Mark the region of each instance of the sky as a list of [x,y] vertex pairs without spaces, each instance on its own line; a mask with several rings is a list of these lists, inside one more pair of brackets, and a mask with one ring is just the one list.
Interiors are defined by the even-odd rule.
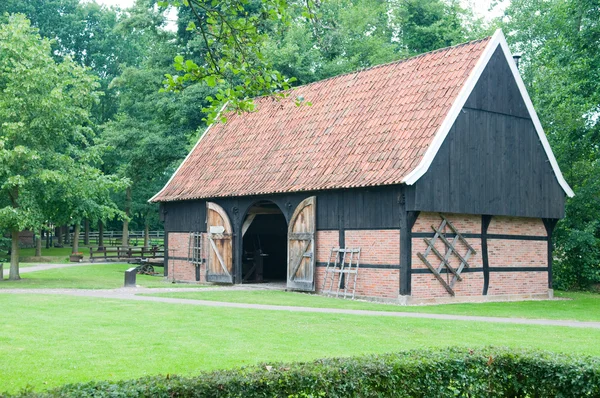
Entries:
[[[493,0],[461,0],[464,6],[472,7],[476,16],[484,17],[487,21],[502,14],[503,6],[511,0],[506,0],[500,5],[494,9],[492,13],[488,12],[489,7]],[[98,3],[108,5],[117,5],[122,8],[126,8],[132,6],[135,0],[96,0]]]

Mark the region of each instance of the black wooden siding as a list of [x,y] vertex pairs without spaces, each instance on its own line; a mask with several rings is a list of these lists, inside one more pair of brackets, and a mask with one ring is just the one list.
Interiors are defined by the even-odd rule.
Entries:
[[[291,194],[228,198],[221,198],[209,199],[224,208],[234,226],[242,222],[249,207],[259,201],[266,200],[275,203],[282,211],[288,221],[299,203],[306,198],[315,195],[317,196],[317,230],[359,229],[381,229],[400,228],[400,210],[399,203],[401,192],[401,186],[386,187],[362,188],[316,192],[304,192]],[[206,232],[206,200],[196,200],[194,201],[168,202],[163,205],[166,232]]]
[[161,211],[163,212],[165,232],[206,232],[206,202],[202,200],[193,200],[191,201],[165,202],[162,206]]
[[401,192],[401,186],[362,188],[320,192],[317,196],[317,229],[321,230],[350,229],[391,229],[400,227],[400,210],[399,203]]
[[557,180],[527,111],[503,54],[498,50],[493,56],[427,172],[412,186],[407,187],[407,210],[534,217],[555,219],[564,217],[565,194]]

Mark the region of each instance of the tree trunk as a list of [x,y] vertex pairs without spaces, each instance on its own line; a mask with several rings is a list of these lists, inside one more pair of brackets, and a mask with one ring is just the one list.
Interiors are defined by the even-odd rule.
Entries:
[[104,238],[103,240],[104,226],[102,220],[100,220],[98,226],[98,246],[100,247],[104,247]]
[[74,232],[72,248],[72,253],[77,253],[79,250],[79,243],[80,227],[80,223],[76,223],[74,227]]
[[36,242],[35,256],[37,257],[41,257],[42,253],[42,231],[40,228],[39,233]]
[[55,228],[56,232],[57,241],[58,245],[62,245],[63,244],[62,227],[60,226]]
[[145,222],[144,237],[144,248],[148,248],[149,246],[149,222],[146,218]]
[[10,269],[9,276],[9,280],[20,280],[19,269],[19,230],[12,230],[11,233],[12,243],[11,248]]
[[65,245],[68,245],[70,242],[70,227],[69,225],[65,225],[64,227],[63,225],[64,237],[64,241]]
[[84,222],[84,245],[89,245],[89,244],[90,224],[88,219],[85,219]]
[[49,249],[50,247],[50,239],[51,235],[52,235],[50,230],[48,230],[45,235],[46,245],[46,249]]
[[122,246],[128,246],[129,240],[129,222],[128,220],[130,215],[131,199],[131,187],[128,187],[126,191],[126,197],[125,208],[126,220],[125,218],[123,222],[122,239]]

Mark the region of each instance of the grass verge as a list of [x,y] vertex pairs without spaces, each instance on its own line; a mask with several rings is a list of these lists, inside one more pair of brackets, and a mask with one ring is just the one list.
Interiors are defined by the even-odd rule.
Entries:
[[277,291],[264,291],[215,291],[181,292],[147,294],[153,296],[202,300],[305,307],[334,308],[385,311],[418,312],[441,314],[519,318],[552,319],[587,321],[600,321],[600,294],[591,293],[557,292],[557,296],[565,300],[546,300],[511,302],[479,303],[454,304],[419,306],[404,306],[337,299],[315,295]]
[[16,391],[28,385],[39,390],[67,383],[97,380],[118,380],[156,374],[194,375],[204,370],[224,369],[263,362],[286,361],[308,361],[316,358],[390,352],[409,349],[455,346],[474,348],[492,345],[519,348],[541,349],[561,353],[600,355],[600,330],[575,328],[402,318],[221,308],[105,299],[68,297],[48,295],[0,294],[3,322],[0,337],[0,390]]
[[[21,275],[22,279],[18,281],[11,281],[5,280],[0,283],[0,289],[15,288],[64,288],[87,289],[112,289],[122,287],[124,283],[124,271],[133,266],[132,264],[114,263],[85,265],[27,273]],[[167,281],[161,276],[137,275],[136,281],[139,286],[151,288],[196,287],[205,287],[205,285],[185,284],[174,284]],[[157,268],[158,272],[162,271],[162,268]]]

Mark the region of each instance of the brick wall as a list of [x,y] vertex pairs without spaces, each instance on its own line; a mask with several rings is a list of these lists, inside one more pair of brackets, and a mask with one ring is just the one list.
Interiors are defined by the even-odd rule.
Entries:
[[[398,297],[399,283],[399,270],[395,268],[376,268],[372,266],[389,266],[398,267],[400,252],[400,232],[396,230],[346,230],[345,235],[346,248],[361,248],[360,262],[361,266],[358,272],[355,295],[363,297],[394,299]],[[331,247],[337,247],[339,243],[339,231],[317,231],[317,262],[326,263],[329,259]],[[316,289],[318,293],[322,290],[325,267],[318,267],[316,275]],[[338,278],[336,274],[332,285],[337,288]],[[349,282],[354,285],[353,277],[350,277]],[[326,289],[330,286],[329,280]]]
[[316,263],[327,263],[329,259],[332,247],[339,247],[339,231],[335,230],[328,230],[324,231],[317,231],[315,239],[316,239]]
[[[180,233],[170,232],[168,235],[168,253],[169,257],[168,266],[168,279],[173,280],[187,282],[196,282],[196,266],[187,260],[190,252],[189,248],[190,240],[190,233]],[[204,261],[200,268],[200,282],[206,282],[206,264]],[[206,257],[207,243],[206,234],[202,233],[202,240],[203,246],[202,250],[204,259]]]
[[[543,267],[547,267],[547,244],[546,240],[501,239],[488,237],[488,259],[490,268]],[[547,277],[547,271],[521,271],[511,272],[491,272],[487,295],[532,294],[548,294]],[[488,235],[513,235],[545,237],[546,231],[541,219],[494,216],[488,228]],[[417,298],[440,298],[451,297],[438,280],[428,271],[427,273],[412,274],[411,295]],[[482,295],[484,282],[483,272],[466,272],[461,274],[463,281],[457,281],[453,288],[457,297]],[[481,234],[481,215],[468,215],[444,214],[461,234]],[[413,228],[412,233],[426,233],[433,237],[432,225],[439,227],[441,219],[437,213],[421,213]],[[416,253],[424,253],[427,247],[423,237],[412,237],[412,269],[428,269]],[[477,252],[468,261],[471,268],[483,268],[483,263],[481,241],[479,237],[465,238]],[[441,262],[432,252],[426,257],[434,267],[438,267]],[[445,254],[445,245],[439,240],[434,244],[440,253]],[[461,260],[452,255],[450,263],[456,270]],[[464,245],[458,243],[459,253],[464,256],[467,251]],[[442,274],[448,283],[451,279],[448,274]],[[447,226],[444,232],[451,232]]]
[[[419,298],[427,298],[450,297],[448,292],[429,270],[416,253],[424,254],[427,247],[424,237],[412,237],[412,269],[427,270],[427,273],[412,273],[411,278],[411,296]],[[462,296],[473,296],[482,294],[484,281],[482,270],[478,272],[465,272],[461,273],[462,281],[457,281],[453,288],[457,297]],[[481,217],[475,215],[443,214],[461,234],[481,234]],[[442,221],[438,213],[424,213],[420,214],[412,230],[413,233],[426,233],[430,235],[426,238],[432,240],[434,233],[432,226],[439,227]],[[483,265],[481,245],[481,238],[466,238],[467,242],[475,249],[476,253],[471,255],[468,261],[470,267],[482,269]],[[426,258],[436,269],[442,261],[431,251]],[[437,239],[434,246],[443,256],[446,252],[446,246],[441,239]],[[467,252],[467,246],[458,240],[455,246],[463,258]],[[448,261],[454,269],[458,269],[461,260],[453,254]],[[452,274],[443,273],[442,277],[450,284]],[[452,232],[450,228],[446,226],[443,232],[448,233]]]
[[[495,268],[502,268],[507,269],[517,267],[548,267],[547,241],[541,240],[524,240],[488,238],[488,246],[489,266]],[[490,272],[488,295],[509,294],[543,294],[548,292],[548,271],[529,271],[505,272]],[[488,230],[488,234],[519,235],[544,237],[548,235],[541,219],[497,216],[492,218]]]
[[361,252],[360,261],[362,264],[383,265],[398,265],[400,254],[400,230],[347,230],[345,233],[345,239],[346,247],[351,248],[361,247]]
[[[335,230],[328,230],[324,231],[316,231],[316,260],[317,264],[328,263],[332,247],[339,247],[339,231]],[[317,266],[315,276],[315,288],[318,293],[322,290],[325,267],[321,267]]]
[[548,236],[544,225],[541,219],[535,218],[514,217],[494,216],[491,221],[488,228],[488,234],[526,235],[533,236]]

